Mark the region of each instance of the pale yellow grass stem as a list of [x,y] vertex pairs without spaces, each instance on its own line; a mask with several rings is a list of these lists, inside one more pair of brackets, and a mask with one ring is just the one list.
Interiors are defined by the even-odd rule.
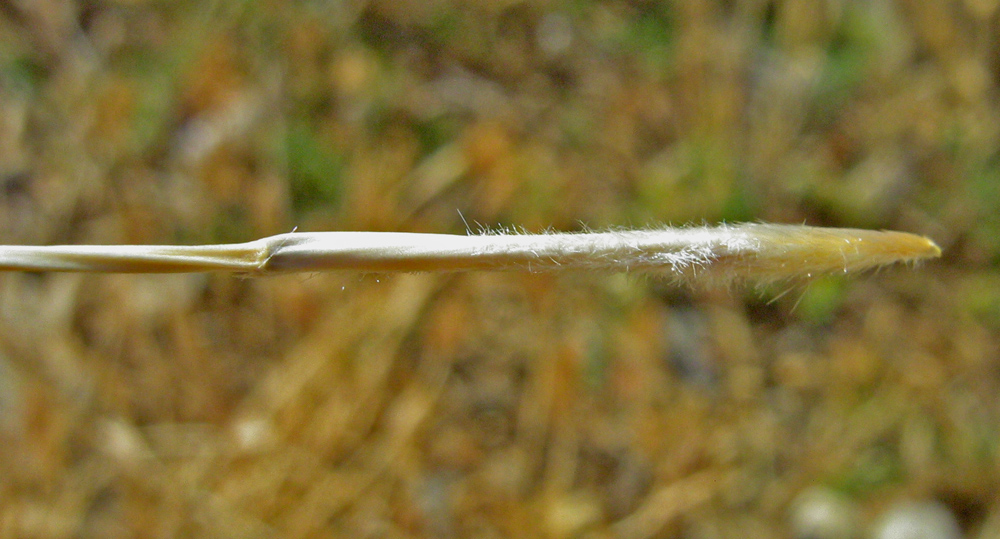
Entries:
[[240,244],[189,246],[0,246],[0,270],[152,273],[226,271],[254,274],[348,270],[364,272],[400,272],[498,270],[554,271],[573,270],[651,273],[692,284],[722,285],[740,281],[767,282],[824,274],[853,272],[900,262],[909,262],[940,256],[940,249],[928,238],[900,232],[808,227],[796,225],[746,224],[721,226],[576,233],[458,235],[374,232],[340,232],[288,233]]

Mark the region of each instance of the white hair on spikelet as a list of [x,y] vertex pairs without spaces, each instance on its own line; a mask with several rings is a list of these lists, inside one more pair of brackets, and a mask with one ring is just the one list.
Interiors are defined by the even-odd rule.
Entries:
[[668,278],[691,285],[721,286],[744,281],[763,283],[834,273],[848,273],[900,262],[910,262],[940,256],[940,248],[925,237],[900,232],[811,227],[798,225],[745,224],[731,225],[572,233],[525,234],[506,230],[464,235],[379,232],[290,232],[246,243],[196,246],[0,246],[0,270],[154,273],[220,271],[260,274],[346,270],[365,272],[411,272],[489,270],[639,272]]

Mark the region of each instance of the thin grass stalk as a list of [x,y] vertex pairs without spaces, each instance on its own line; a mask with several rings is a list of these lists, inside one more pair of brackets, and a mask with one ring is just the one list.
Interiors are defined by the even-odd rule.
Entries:
[[446,272],[484,270],[639,272],[663,276],[682,283],[720,285],[744,281],[764,283],[834,273],[850,273],[901,262],[912,262],[940,256],[939,246],[925,237],[899,232],[765,224],[711,226],[594,232],[529,234],[501,233],[462,235],[380,232],[292,232],[245,243],[195,246],[135,245],[93,246],[0,246],[0,270],[136,273],[164,273],[226,271],[253,275],[340,270],[364,272]]

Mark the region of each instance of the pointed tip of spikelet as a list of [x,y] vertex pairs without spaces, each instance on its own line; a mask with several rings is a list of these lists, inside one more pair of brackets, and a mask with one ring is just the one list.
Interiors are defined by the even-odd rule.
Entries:
[[775,281],[835,273],[852,273],[902,262],[906,263],[939,257],[942,251],[933,241],[925,237],[903,232],[854,229],[825,228],[790,225],[745,225],[743,232],[754,239],[758,248],[746,263],[750,280]]

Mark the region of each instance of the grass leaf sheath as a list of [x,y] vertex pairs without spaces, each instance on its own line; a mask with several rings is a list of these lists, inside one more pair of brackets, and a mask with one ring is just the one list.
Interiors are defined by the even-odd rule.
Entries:
[[338,232],[286,233],[246,243],[193,246],[120,245],[114,246],[0,246],[0,270],[148,273],[225,271],[252,274],[346,270],[365,272],[417,272],[485,270],[642,272],[693,285],[723,285],[745,281],[763,283],[835,273],[849,273],[900,262],[912,262],[941,255],[938,246],[925,237],[901,232],[809,227],[797,225],[745,224],[733,225],[574,233],[457,235],[385,232]]

